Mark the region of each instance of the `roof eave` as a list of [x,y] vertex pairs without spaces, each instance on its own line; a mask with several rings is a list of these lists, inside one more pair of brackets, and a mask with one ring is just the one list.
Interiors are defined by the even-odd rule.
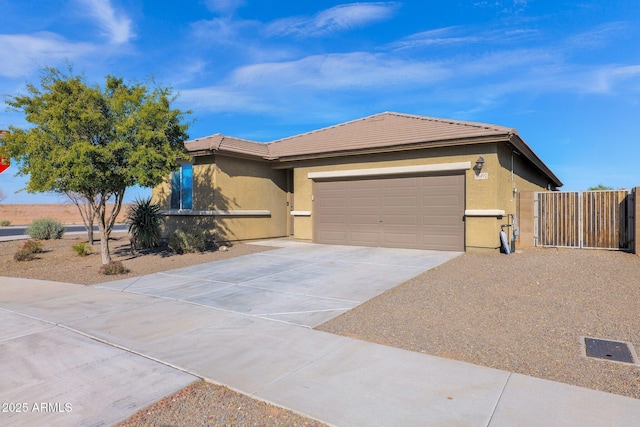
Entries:
[[513,146],[516,149],[521,153],[528,159],[550,179],[554,183],[556,187],[562,187],[563,183],[559,179],[546,165],[536,154],[521,138],[518,134],[512,134],[509,139],[509,141]]
[[201,150],[188,151],[187,154],[192,157],[198,157],[216,155],[220,155],[237,158],[253,160],[260,161],[270,161],[267,157],[261,155],[224,150],[206,149],[199,149]]
[[426,141],[383,147],[335,151],[323,153],[317,153],[289,156],[281,156],[272,158],[271,160],[276,160],[281,163],[286,163],[300,161],[321,159],[337,157],[343,157],[359,155],[376,154],[431,148],[438,148],[465,145],[501,142],[508,141],[509,134],[496,135],[468,138],[453,139],[436,141]]

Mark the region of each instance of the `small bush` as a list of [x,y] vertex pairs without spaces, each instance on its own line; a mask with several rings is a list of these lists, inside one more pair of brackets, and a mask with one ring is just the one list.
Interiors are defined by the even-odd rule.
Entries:
[[142,200],[136,200],[133,205],[129,207],[126,218],[126,222],[132,237],[132,248],[149,248],[156,246],[161,236],[161,231],[164,220],[159,204],[152,203],[151,198]]
[[168,247],[174,252],[178,254],[201,252],[206,251],[206,234],[201,230],[197,228],[184,229],[186,230],[178,229],[172,234],[169,240]]
[[14,260],[19,261],[29,261],[35,259],[34,254],[43,252],[42,246],[41,242],[37,240],[32,239],[25,242],[21,245],[19,249],[14,255]]
[[41,218],[33,221],[31,225],[27,229],[27,234],[31,236],[32,238],[41,240],[60,239],[63,235],[65,231],[65,227],[61,222],[48,218]]
[[77,244],[72,247],[72,250],[82,257],[86,256],[91,253],[92,249],[92,247],[83,242]]
[[21,262],[22,261],[30,261],[34,259],[35,257],[33,253],[27,249],[20,248],[14,255],[14,260]]
[[22,245],[21,250],[23,250],[33,253],[31,254],[39,253],[43,253],[42,244],[39,240],[31,239],[27,241]]
[[130,271],[125,267],[123,265],[120,261],[113,261],[108,264],[103,264],[100,268],[100,273],[104,275],[114,275],[125,274]]
[[10,224],[12,223],[8,220],[1,220],[0,222],[0,226],[4,227],[12,225]]

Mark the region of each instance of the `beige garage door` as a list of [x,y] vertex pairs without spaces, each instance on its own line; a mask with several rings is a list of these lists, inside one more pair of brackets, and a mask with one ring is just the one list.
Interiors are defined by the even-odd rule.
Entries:
[[464,174],[447,175],[328,181],[318,181],[314,183],[314,240],[319,243],[408,248],[460,251],[464,251]]

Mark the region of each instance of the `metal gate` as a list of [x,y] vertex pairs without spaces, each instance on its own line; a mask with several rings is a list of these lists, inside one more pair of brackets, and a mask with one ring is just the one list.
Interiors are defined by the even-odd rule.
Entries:
[[634,194],[629,190],[602,191],[568,192],[536,192],[534,199],[534,234],[536,246],[567,247],[578,248],[632,250],[633,240]]

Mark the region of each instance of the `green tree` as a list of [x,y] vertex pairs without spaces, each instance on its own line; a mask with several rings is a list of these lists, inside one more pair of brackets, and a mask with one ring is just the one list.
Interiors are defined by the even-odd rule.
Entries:
[[73,192],[82,196],[90,203],[95,214],[101,236],[102,264],[110,264],[109,237],[121,208],[126,189],[137,184],[143,187],[152,187],[158,184],[173,170],[178,169],[178,160],[185,157],[184,142],[187,138],[188,124],[182,122],[186,113],[172,108],[171,104],[175,99],[170,88],[148,87],[140,83],[126,84],[122,78],[107,76],[104,87],[88,85],[82,77],[65,74],[54,68],[45,68],[42,74],[39,87],[32,84],[27,85],[28,95],[7,96],[5,102],[15,110],[24,112],[26,120],[33,125],[26,129],[12,127],[1,143],[12,158],[18,161],[18,174],[29,176],[26,189],[29,193],[50,191],[67,194]]
[[588,188],[589,191],[606,190],[613,190],[613,188],[609,186],[606,186],[601,183],[596,186]]

